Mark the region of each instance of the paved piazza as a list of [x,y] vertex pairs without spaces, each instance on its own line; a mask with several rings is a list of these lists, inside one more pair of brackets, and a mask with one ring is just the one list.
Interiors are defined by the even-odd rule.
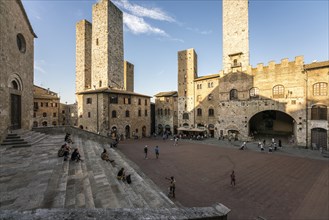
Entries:
[[[232,146],[225,142],[214,141],[222,146],[193,142],[181,141],[177,147],[173,147],[173,141],[163,141],[159,139],[146,139],[142,140],[132,140],[121,142],[119,148],[126,156],[137,164],[145,174],[153,180],[162,190],[167,191],[168,183],[164,178],[173,175],[176,179],[176,201],[186,207],[201,206],[207,206],[219,202],[232,209],[228,219],[328,219],[328,205],[329,197],[328,192],[329,166],[328,159],[321,157],[320,153],[307,150],[303,151],[298,149],[286,149],[284,153],[277,152],[273,153],[263,152],[257,152],[253,150],[240,151],[237,146]],[[233,168],[236,173],[237,184],[235,188],[230,187],[230,174]],[[145,144],[149,145],[149,159],[144,159],[143,149]],[[157,144],[160,149],[160,158],[155,160],[154,148]]]
[[[38,143],[26,148],[0,148],[0,210],[32,210],[40,208],[118,208],[122,207],[133,208],[167,208],[180,206],[191,207],[208,207],[220,202],[232,210],[228,219],[315,219],[328,219],[328,159],[321,156],[319,151],[315,151],[285,148],[279,152],[272,153],[258,152],[256,147],[249,143],[248,150],[242,151],[238,150],[239,142],[231,143],[211,139],[201,142],[184,140],[179,142],[178,146],[173,146],[173,140],[151,139],[129,140],[120,142],[118,149],[114,149],[100,143],[75,136],[73,138],[75,142],[74,147],[78,146],[84,159],[82,163],[64,162],[62,158],[57,158],[57,150],[63,142],[64,135],[50,135],[45,139]],[[133,184],[129,185],[117,181],[116,176],[118,169],[123,166],[132,174]],[[171,201],[164,195],[168,189],[169,182],[164,177],[176,176],[176,199]],[[110,156],[115,160],[117,165],[113,167],[99,158],[103,147],[109,148]],[[230,186],[230,173],[234,169],[236,173],[237,184],[234,188]],[[145,160],[143,149],[145,145],[149,145],[149,157]],[[160,149],[160,157],[156,160],[154,150],[157,144]]]

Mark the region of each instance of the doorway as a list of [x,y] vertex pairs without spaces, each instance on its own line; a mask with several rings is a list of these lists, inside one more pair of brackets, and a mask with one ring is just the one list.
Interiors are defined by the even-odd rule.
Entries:
[[21,127],[21,96],[19,95],[11,94],[11,129],[15,130],[16,129],[20,129]]

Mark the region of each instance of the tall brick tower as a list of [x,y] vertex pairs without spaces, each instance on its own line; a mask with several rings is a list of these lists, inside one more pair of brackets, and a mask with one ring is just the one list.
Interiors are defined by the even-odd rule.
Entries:
[[232,72],[241,71],[245,71],[249,65],[249,40],[248,17],[248,0],[223,0],[222,10],[223,20],[223,59],[223,69],[225,74]]
[[101,1],[93,5],[92,14],[93,29],[92,34],[92,87],[95,88],[108,87],[124,90],[124,61],[123,38],[123,16],[121,11],[109,0],[101,0]]
[[178,105],[178,123],[181,127],[187,124],[190,126],[194,126],[195,122],[194,114],[195,108],[194,109],[195,100],[194,93],[195,95],[194,86],[194,79],[198,78],[197,71],[197,55],[194,49],[187,49],[189,50],[179,51],[178,54],[178,98],[179,96]]

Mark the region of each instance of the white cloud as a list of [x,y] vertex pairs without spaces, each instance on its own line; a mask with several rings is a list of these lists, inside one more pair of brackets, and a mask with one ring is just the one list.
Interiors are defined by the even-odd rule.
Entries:
[[46,63],[44,60],[35,60],[34,63],[34,71],[37,72],[44,74],[46,74],[46,72],[42,66]]
[[135,34],[154,34],[164,36],[168,36],[168,35],[165,31],[158,28],[152,26],[146,22],[145,22],[143,18],[133,15],[126,13],[124,13],[123,16],[123,21],[124,23],[131,32]]
[[207,35],[212,33],[212,30],[200,30],[197,28],[193,28],[187,27],[186,29],[190,31],[192,31],[203,35]]
[[113,0],[114,3],[119,7],[124,9],[128,11],[132,14],[139,17],[145,17],[150,18],[156,20],[171,22],[175,22],[175,19],[170,16],[165,12],[158,8],[148,8],[140,6],[141,5],[132,4],[126,0],[120,0],[122,1],[117,0]]

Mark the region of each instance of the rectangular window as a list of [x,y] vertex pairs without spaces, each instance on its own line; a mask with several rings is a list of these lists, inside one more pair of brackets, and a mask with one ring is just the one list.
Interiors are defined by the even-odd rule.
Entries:
[[138,101],[138,105],[141,105],[141,99],[139,97]]
[[148,114],[146,109],[145,112],[145,116],[149,115]]
[[88,103],[86,104],[92,104],[92,98],[87,98],[86,102]]
[[145,99],[145,105],[147,105],[148,101],[147,103],[147,99]]
[[50,103],[50,106],[53,107],[53,103]]
[[141,110],[139,108],[138,112],[138,116],[141,117]]
[[36,117],[36,113],[34,111],[33,115],[34,119]]
[[55,113],[53,113],[53,117],[57,117],[57,114]]
[[40,106],[43,107],[43,102],[42,103],[41,101]]
[[111,94],[110,97],[110,103],[113,104],[118,104],[118,95],[116,94]]
[[55,103],[55,107],[57,107],[57,103]]
[[92,117],[91,116],[91,112],[88,112],[88,118]]
[[48,107],[48,102],[46,102],[45,105],[45,107]]

